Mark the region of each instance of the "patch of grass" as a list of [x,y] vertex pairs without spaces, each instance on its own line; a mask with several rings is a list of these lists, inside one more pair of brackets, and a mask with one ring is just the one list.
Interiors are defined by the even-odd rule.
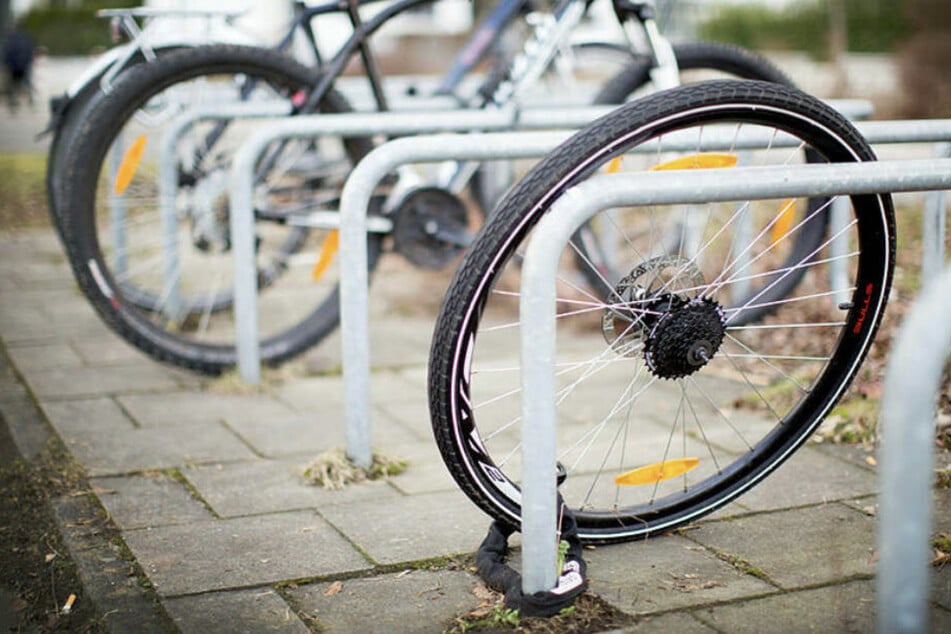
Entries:
[[715,553],[718,558],[729,564],[742,573],[749,575],[766,582],[772,584],[771,580],[767,576],[764,571],[753,565],[748,561],[741,557],[732,554],[716,551]]
[[935,479],[935,487],[939,489],[951,489],[951,467],[947,467],[947,468],[936,470]]
[[496,593],[496,604],[484,607],[455,620],[448,634],[459,634],[473,632],[484,634],[492,632],[499,633],[538,634],[579,634],[612,630],[634,623],[633,617],[624,614],[598,597],[587,592],[580,595],[573,605],[563,610],[557,615],[549,618],[531,617],[521,617],[517,611],[505,608],[500,594]]
[[45,155],[29,154],[0,154],[0,229],[5,231],[47,227],[51,226],[46,201],[45,177],[46,159]]
[[942,566],[951,561],[951,534],[947,533],[940,533],[932,540],[932,546],[934,550],[934,555],[931,563],[935,566]]
[[816,434],[816,440],[827,441],[839,444],[850,444],[873,445],[875,441],[879,411],[879,401],[861,398],[853,398],[842,402],[836,406]]
[[354,464],[342,449],[336,448],[323,453],[304,467],[301,475],[308,484],[321,486],[325,489],[338,490],[352,484],[370,480],[384,479],[404,472],[409,464],[405,460],[374,454],[369,468],[363,468]]

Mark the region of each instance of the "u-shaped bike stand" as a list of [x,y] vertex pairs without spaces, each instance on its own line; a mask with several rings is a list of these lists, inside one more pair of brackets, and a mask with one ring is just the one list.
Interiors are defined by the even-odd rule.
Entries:
[[[551,260],[537,253],[547,245],[560,253],[575,227],[599,210],[620,204],[685,203],[702,201],[884,192],[939,191],[951,188],[951,158],[838,165],[810,165],[781,168],[732,168],[729,182],[718,180],[714,170],[691,172],[689,192],[676,172],[653,173],[637,179],[603,176],[584,183],[563,198],[537,228],[523,268],[522,320],[539,325],[554,320],[554,269]],[[367,290],[366,213],[373,190],[384,176],[403,164],[442,160],[482,160],[541,157],[566,137],[566,133],[520,133],[423,136],[392,141],[372,151],[353,170],[342,193],[340,215],[341,249],[341,318],[348,454],[359,465],[370,461],[369,361]],[[231,224],[236,266],[235,310],[239,336],[239,370],[246,381],[258,382],[256,283],[253,254],[253,211],[251,197],[254,165],[266,146],[275,140],[331,134],[361,136],[377,133],[398,134],[438,130],[500,129],[513,124],[512,112],[427,112],[422,122],[419,114],[390,113],[301,117],[278,122],[258,133],[241,148],[231,174]],[[551,589],[555,581],[555,501],[554,480],[547,475],[554,471],[554,391],[550,361],[532,357],[532,351],[545,349],[554,344],[554,331],[537,326],[523,340],[523,422],[538,441],[523,445],[523,590],[529,592]],[[871,122],[856,124],[871,144],[951,142],[951,120]],[[520,123],[552,128],[580,127],[607,109],[578,109],[545,113],[533,121],[527,110],[521,113]],[[943,255],[940,249],[925,249],[923,269],[938,271]],[[938,218],[926,218],[926,226],[942,227],[940,204],[927,205]],[[763,140],[749,139],[747,148],[763,147]]]
[[[556,303],[555,285],[558,260],[573,233],[597,212],[614,207],[816,196],[942,190],[951,188],[951,159],[900,161],[730,169],[728,178],[718,168],[692,172],[688,179],[674,171],[650,173],[596,176],[565,192],[536,226],[523,262],[519,323],[532,323],[532,328],[521,331],[522,385],[522,437],[533,441],[522,445],[523,478],[522,483],[523,581],[525,593],[549,589],[555,586],[556,574],[556,489],[552,473],[556,472],[555,345]],[[879,545],[879,627],[881,632],[920,631],[925,621],[930,512],[932,408],[945,357],[934,355],[951,347],[951,322],[943,318],[951,299],[951,269],[910,318],[893,363],[886,389],[888,396],[883,405],[885,431]],[[939,332],[935,333],[935,315],[941,315]]]

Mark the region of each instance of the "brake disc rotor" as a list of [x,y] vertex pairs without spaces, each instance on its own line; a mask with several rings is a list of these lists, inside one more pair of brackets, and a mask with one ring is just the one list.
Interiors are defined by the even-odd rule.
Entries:
[[619,354],[625,356],[637,356],[643,348],[652,329],[662,314],[670,309],[691,299],[697,295],[705,280],[694,262],[678,256],[658,256],[647,259],[634,268],[616,284],[608,301],[609,305],[602,317],[602,332],[606,342]]

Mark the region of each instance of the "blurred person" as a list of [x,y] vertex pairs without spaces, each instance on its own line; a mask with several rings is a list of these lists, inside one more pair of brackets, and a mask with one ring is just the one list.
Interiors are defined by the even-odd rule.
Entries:
[[16,111],[20,93],[25,93],[29,104],[33,106],[33,88],[31,82],[31,77],[34,58],[34,44],[32,38],[17,22],[8,34],[3,49],[3,59],[7,72],[7,87],[8,105],[11,113]]

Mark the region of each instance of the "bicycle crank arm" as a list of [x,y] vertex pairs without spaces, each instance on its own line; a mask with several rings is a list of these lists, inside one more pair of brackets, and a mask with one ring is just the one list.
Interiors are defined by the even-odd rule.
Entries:
[[474,234],[463,228],[457,228],[441,227],[434,219],[426,222],[423,227],[424,233],[430,237],[446,244],[462,248],[466,248],[474,241]]

